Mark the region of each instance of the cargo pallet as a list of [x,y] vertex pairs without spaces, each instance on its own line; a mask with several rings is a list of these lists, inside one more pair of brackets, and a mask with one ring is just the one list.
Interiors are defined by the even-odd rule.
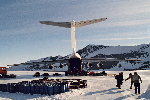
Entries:
[[21,93],[34,95],[32,94],[50,95],[48,96],[52,95],[68,92],[70,88],[71,89],[85,88],[87,86],[86,82],[87,82],[86,80],[76,79],[51,79],[43,78],[43,79],[28,81],[24,81],[16,83],[10,83],[4,84],[0,84],[0,91],[4,92],[15,93]]

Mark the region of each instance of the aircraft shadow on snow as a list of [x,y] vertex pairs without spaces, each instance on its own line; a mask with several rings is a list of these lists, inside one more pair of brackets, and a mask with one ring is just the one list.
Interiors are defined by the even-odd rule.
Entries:
[[[131,91],[129,89],[123,90],[118,90],[118,88],[109,88],[111,89],[100,91],[90,92],[86,94],[85,95],[85,96],[89,95],[98,94],[102,95],[107,94],[111,94],[122,93],[126,91]],[[137,95],[135,94],[128,94],[130,95],[125,95],[121,97],[114,99],[115,100],[119,100],[131,97]],[[136,99],[140,99],[142,96],[143,94],[144,99],[146,97],[144,92],[141,96],[136,97]],[[148,97],[147,99],[149,99]],[[115,92],[115,90],[116,90],[116,91]]]
[[90,92],[84,95],[91,95],[99,93],[102,95],[105,94],[112,94],[124,92],[126,90],[117,91],[113,91],[118,89],[116,88],[109,88],[111,89],[100,91]]

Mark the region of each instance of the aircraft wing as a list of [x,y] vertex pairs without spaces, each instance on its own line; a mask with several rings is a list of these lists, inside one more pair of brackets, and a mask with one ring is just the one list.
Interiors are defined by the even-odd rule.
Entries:
[[43,24],[55,26],[63,27],[67,28],[71,28],[71,22],[59,22],[47,21],[38,21],[42,24]]
[[76,28],[88,25],[100,22],[104,21],[108,18],[102,18],[98,19],[88,20],[85,21],[75,22],[75,28]]
[[58,59],[60,60],[56,60],[44,61],[38,62],[24,63],[17,64],[9,65],[6,66],[13,66],[26,65],[31,65],[42,64],[46,64],[59,63],[68,63],[68,60],[70,59]]
[[70,59],[60,59],[58,60],[47,61],[43,61],[40,63],[44,64],[43,63],[49,64],[54,63],[68,63],[68,60]]
[[[125,59],[111,58],[81,58],[82,60],[82,62],[96,62],[107,61],[105,62],[110,61],[140,61],[143,59]],[[6,65],[9,66],[13,66],[26,65],[31,65],[42,64],[46,64],[59,63],[68,63],[68,60],[70,59],[60,59],[58,60],[43,61],[39,62],[23,63],[10,65]]]
[[125,59],[111,58],[82,58],[82,61],[85,62],[95,62],[108,61],[141,61],[141,59]]

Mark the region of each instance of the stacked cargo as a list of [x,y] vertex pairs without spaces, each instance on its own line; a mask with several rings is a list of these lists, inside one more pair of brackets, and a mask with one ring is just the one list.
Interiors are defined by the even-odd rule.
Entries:
[[32,80],[34,81],[29,82],[31,81],[23,81],[18,83],[14,83],[0,84],[0,91],[5,92],[13,93],[17,93],[32,94],[30,95],[36,94],[47,95],[51,95],[63,93],[69,91],[69,87],[67,82],[59,82],[53,81],[53,82],[51,81],[47,82],[49,81],[45,82],[45,83],[40,80]]
[[87,80],[77,79],[48,79],[48,77],[44,77],[43,79],[28,81],[24,81],[16,83],[10,83],[4,84],[0,84],[0,91],[5,92],[14,93],[18,93],[31,94],[31,95],[35,94],[48,95],[52,95],[68,92],[70,88],[71,89],[75,89],[88,87],[87,86]]

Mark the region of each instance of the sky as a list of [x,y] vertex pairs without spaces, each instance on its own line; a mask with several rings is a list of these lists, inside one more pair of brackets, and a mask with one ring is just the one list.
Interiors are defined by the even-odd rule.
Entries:
[[0,66],[6,66],[10,64],[22,63],[31,60],[35,60],[46,57],[51,56],[55,56],[60,55],[65,56],[72,53],[73,51],[71,47],[70,34],[70,29],[68,28],[54,26],[41,24],[38,22],[41,21],[69,22],[73,20],[77,21],[76,22],[101,18],[109,18],[105,21],[94,24],[81,27],[76,29],[77,50],[81,49],[90,44],[112,46],[118,46],[116,45],[127,46],[145,44],[150,44],[150,18],[149,20],[150,12],[150,1],[146,0],[124,0],[126,1],[118,0],[86,0],[31,0],[0,0]]

